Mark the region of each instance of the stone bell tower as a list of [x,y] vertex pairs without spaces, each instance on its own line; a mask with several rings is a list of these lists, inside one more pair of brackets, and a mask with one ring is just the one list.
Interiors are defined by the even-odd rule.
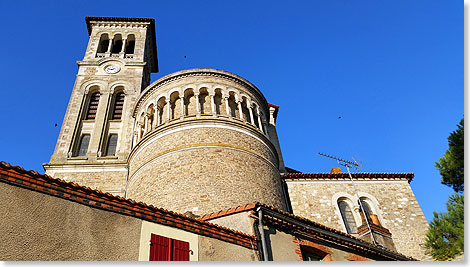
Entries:
[[88,45],[83,60],[78,62],[78,72],[62,126],[55,149],[49,163],[43,164],[46,174],[93,188],[119,195],[123,194],[128,173],[127,164],[127,159],[131,150],[133,120],[131,114],[134,104],[142,90],[150,84],[150,73],[158,72],[155,29],[154,19],[148,18],[95,17],[85,17],[89,38]]

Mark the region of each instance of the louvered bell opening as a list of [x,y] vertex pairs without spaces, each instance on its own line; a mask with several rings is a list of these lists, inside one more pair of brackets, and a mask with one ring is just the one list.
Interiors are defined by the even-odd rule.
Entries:
[[90,120],[94,120],[96,117],[97,110],[100,96],[99,93],[95,93],[90,97],[90,101],[86,117],[85,119]]
[[122,118],[122,114],[124,102],[124,94],[122,93],[120,93],[116,95],[115,103],[114,106],[112,119],[114,120],[118,120]]

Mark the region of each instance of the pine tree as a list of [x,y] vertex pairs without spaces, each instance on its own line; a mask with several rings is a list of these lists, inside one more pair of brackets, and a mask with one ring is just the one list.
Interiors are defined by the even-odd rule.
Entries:
[[445,185],[449,186],[453,188],[455,192],[460,192],[464,191],[464,118],[460,122],[456,131],[452,132],[448,138],[449,149],[445,153],[443,157],[439,159],[439,162],[436,162],[436,166],[439,170],[442,177],[440,182]]
[[426,238],[425,246],[433,258],[440,261],[450,260],[456,256],[462,254],[464,251],[464,196],[459,194],[454,194],[449,197],[449,201],[447,203],[447,213],[438,213],[434,212],[434,218],[431,222],[429,228]]

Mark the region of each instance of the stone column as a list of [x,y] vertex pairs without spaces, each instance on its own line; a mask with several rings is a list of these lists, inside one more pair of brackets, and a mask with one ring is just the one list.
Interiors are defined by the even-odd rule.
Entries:
[[112,37],[110,37],[107,50],[105,53],[106,56],[109,56],[111,54],[111,50],[113,42],[114,41],[110,38]]
[[141,127],[142,127],[140,122],[138,122],[137,127],[137,131],[138,129],[137,134],[137,142],[141,140],[142,136],[142,131]]
[[146,113],[145,112],[144,119],[144,126],[143,124],[144,130],[144,136],[148,131],[148,127],[147,127],[148,125],[147,120],[148,120],[147,116],[148,118],[148,114]]
[[196,112],[196,115],[199,116],[200,114],[200,108],[199,97],[199,93],[195,94],[197,93],[194,94],[195,96]]
[[155,105],[153,116],[152,125],[151,129],[153,130],[155,129],[157,125],[158,113],[158,109]]
[[180,102],[181,114],[180,118],[183,119],[185,115],[184,112],[185,114],[184,109],[184,95],[180,95],[179,100],[180,98]]
[[264,131],[263,131],[268,138],[269,138],[269,135],[267,126],[267,122],[264,118],[263,116],[262,123],[262,127]]
[[150,113],[146,113],[146,133],[151,132],[152,129],[151,122],[152,124],[151,119],[151,115]]
[[89,152],[88,156],[89,160],[93,160],[93,158],[97,156],[98,152],[102,149],[101,147],[103,144],[103,140],[108,137],[103,135],[106,128],[107,120],[107,112],[110,100],[111,100],[111,95],[109,91],[104,92],[100,92],[100,98],[94,122],[94,128],[89,142],[88,151]]
[[262,133],[263,131],[262,121],[261,118],[262,114],[261,114],[258,106],[257,106],[258,122],[259,128]]
[[250,118],[251,124],[255,125],[254,121],[253,110],[252,112],[253,106],[254,105],[250,103],[249,111],[250,115]]
[[119,54],[120,54],[120,58],[124,58],[125,51],[125,47],[127,39],[122,39],[122,45],[121,50]]
[[170,118],[170,99],[166,99],[167,113],[167,122],[169,122]]
[[214,115],[216,115],[215,104],[215,98],[214,100],[215,95],[213,94],[210,95],[211,103],[211,107],[212,115],[216,116]]
[[138,141],[138,132],[134,131],[133,136],[133,140],[134,138],[133,142],[133,146],[135,146]]
[[230,115],[229,100],[228,102],[229,97],[227,96],[222,97],[224,98],[226,113],[226,114],[229,118],[231,115]]
[[240,103],[243,103],[239,100],[237,100],[237,102],[239,113],[239,119],[242,120],[243,120],[242,104]]

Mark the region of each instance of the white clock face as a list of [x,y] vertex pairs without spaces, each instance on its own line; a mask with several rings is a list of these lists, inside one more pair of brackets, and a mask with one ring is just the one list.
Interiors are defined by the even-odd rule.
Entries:
[[105,69],[106,72],[109,73],[114,74],[112,73],[117,73],[119,71],[119,67],[115,65],[109,65],[111,66],[107,66]]

